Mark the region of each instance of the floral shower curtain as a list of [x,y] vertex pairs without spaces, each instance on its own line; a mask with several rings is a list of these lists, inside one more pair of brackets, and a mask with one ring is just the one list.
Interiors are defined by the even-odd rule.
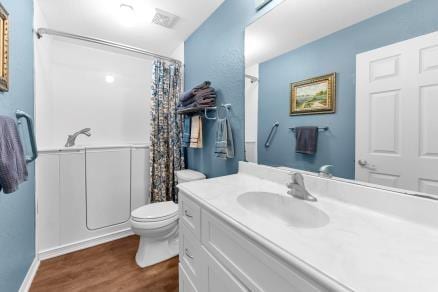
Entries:
[[169,64],[162,60],[155,60],[153,64],[152,92],[151,113],[150,159],[151,195],[151,202],[160,202],[173,200],[177,202],[176,191],[176,177],[175,172],[184,168],[184,158],[181,146],[182,130],[182,117],[176,113],[177,104],[181,89],[182,78],[181,73],[181,65],[174,63]]

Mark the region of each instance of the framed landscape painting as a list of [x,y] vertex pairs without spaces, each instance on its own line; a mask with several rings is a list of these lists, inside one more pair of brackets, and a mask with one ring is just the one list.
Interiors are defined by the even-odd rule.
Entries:
[[8,17],[8,13],[0,2],[0,91],[4,92],[9,90],[9,86],[9,30]]
[[332,73],[327,75],[317,77],[291,84],[290,113],[290,115],[316,114],[329,113],[335,113],[336,87],[336,73]]

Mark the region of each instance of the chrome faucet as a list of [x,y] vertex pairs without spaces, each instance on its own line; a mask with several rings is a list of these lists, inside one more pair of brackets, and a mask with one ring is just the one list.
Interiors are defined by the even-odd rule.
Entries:
[[288,194],[294,197],[302,200],[313,201],[317,201],[317,198],[313,196],[309,193],[305,187],[304,180],[304,178],[302,174],[297,172],[292,172],[291,175],[291,182],[286,185],[289,189]]
[[319,176],[325,178],[331,178],[333,176],[332,171],[332,169],[335,167],[332,165],[324,165],[319,168]]
[[82,134],[87,136],[90,137],[91,135],[90,131],[92,130],[89,128],[85,128],[71,135],[68,135],[67,141],[65,145],[65,147],[71,147],[75,146],[75,141],[77,137],[78,136]]

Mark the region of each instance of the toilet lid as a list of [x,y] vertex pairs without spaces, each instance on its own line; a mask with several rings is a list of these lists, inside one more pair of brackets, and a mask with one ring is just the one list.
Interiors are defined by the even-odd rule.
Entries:
[[131,215],[133,220],[145,222],[146,221],[160,221],[168,219],[178,215],[178,205],[171,201],[166,202],[154,203],[147,205],[143,206],[132,211]]

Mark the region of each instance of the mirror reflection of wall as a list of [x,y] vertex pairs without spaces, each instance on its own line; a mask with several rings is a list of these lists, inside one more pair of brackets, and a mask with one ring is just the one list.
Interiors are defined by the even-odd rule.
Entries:
[[[334,165],[333,174],[337,177],[362,181],[411,191],[422,192],[438,196],[438,119],[432,110],[438,107],[438,23],[433,11],[438,11],[438,2],[430,0],[373,0],[356,2],[343,0],[321,1],[285,0],[268,13],[247,27],[245,34],[246,81],[245,114],[246,160],[273,166],[282,166],[316,172],[324,165]],[[329,95],[330,89],[317,78],[335,72],[336,84],[332,101]],[[276,120],[280,124],[267,148],[265,143]],[[316,152],[312,154],[297,150],[304,145],[306,150],[316,138]],[[292,84],[299,85],[292,104],[301,111],[291,113]],[[300,127],[314,127],[320,129],[316,134]],[[331,101],[336,102],[334,113],[327,108]],[[289,128],[299,129],[298,133]],[[258,78],[255,83],[251,77]],[[328,127],[328,131],[321,130]]]
[[258,64],[246,68],[245,77],[245,145],[246,159],[247,161],[256,163],[258,162],[257,155],[257,145],[258,113],[258,102],[259,86],[258,80],[259,72]]

